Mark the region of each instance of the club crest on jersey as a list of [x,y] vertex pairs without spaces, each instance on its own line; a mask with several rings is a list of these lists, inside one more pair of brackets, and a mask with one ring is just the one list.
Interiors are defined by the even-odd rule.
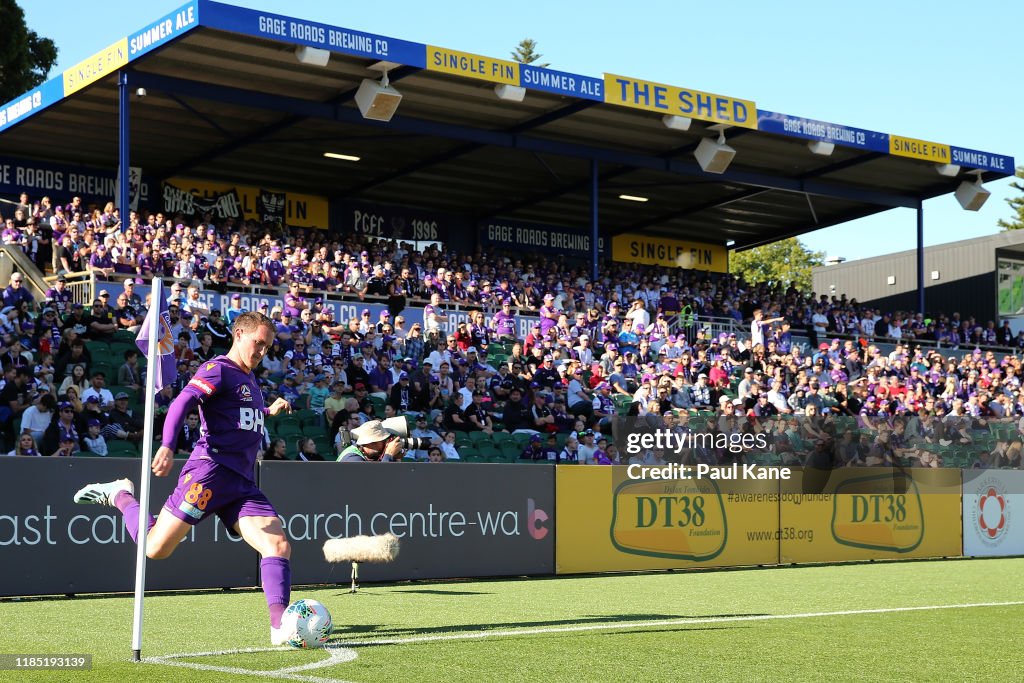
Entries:
[[250,402],[253,400],[251,390],[249,386],[245,384],[239,386],[237,391],[238,395],[240,401]]

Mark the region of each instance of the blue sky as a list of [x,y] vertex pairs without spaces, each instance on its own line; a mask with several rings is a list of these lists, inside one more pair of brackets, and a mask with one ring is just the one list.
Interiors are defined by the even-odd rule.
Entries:
[[[521,38],[532,37],[552,68],[598,77],[609,72],[752,100],[762,109],[1013,156],[1018,165],[1024,165],[1024,128],[1017,123],[1024,108],[1017,43],[1024,20],[1024,2],[1005,0],[983,3],[941,0],[924,3],[860,0],[855,3],[804,2],[767,3],[738,0],[720,5],[652,0],[642,3],[590,1],[492,3],[449,0],[439,3],[394,1],[389,3],[234,0],[232,4],[504,59]],[[20,0],[30,27],[56,41],[61,53],[53,75],[182,4],[181,0],[74,2],[66,0]],[[916,216],[912,210],[898,209],[803,236],[810,248],[851,260],[915,247]],[[925,202],[926,244],[936,244],[998,232],[996,220],[1012,216],[1004,199],[1018,194],[1008,179],[987,185],[993,195],[979,213],[964,212],[950,195]]]

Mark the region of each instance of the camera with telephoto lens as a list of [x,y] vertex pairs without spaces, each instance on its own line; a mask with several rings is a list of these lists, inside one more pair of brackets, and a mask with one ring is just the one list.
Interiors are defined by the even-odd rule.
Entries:
[[432,445],[431,439],[423,437],[412,437],[408,436],[408,425],[404,417],[387,418],[382,421],[382,426],[387,432],[400,439],[404,450],[426,450]]

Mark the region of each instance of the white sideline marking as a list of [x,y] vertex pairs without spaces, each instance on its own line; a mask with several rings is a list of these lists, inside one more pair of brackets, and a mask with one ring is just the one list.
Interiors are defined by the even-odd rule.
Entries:
[[591,624],[557,627],[496,631],[489,631],[431,636],[416,636],[405,638],[355,641],[334,643],[334,645],[348,647],[407,644],[442,641],[479,639],[493,637],[501,637],[604,630],[624,630],[683,625],[755,621],[796,619],[919,611],[1024,605],[1024,601],[978,603],[884,608],[772,615],[752,615],[696,618]]
[[250,648],[194,653],[180,653],[143,658],[145,663],[158,664],[203,670],[314,683],[347,683],[339,679],[302,675],[298,673],[352,661],[358,657],[355,647],[413,644],[430,642],[483,639],[487,638],[537,635],[606,630],[629,630],[682,625],[781,620],[940,610],[1014,606],[1024,605],[1024,601],[1007,601],[940,605],[898,607],[771,615],[753,615],[657,620],[638,622],[614,622],[542,628],[482,631],[478,632],[333,643],[323,650],[329,654],[327,659],[303,665],[274,670],[252,670],[236,667],[226,667],[181,661],[185,657],[191,658],[277,651],[286,651],[291,648]]

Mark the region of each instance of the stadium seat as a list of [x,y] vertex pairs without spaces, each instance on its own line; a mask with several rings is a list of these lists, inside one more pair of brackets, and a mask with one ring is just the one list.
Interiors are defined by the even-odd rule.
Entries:
[[109,343],[111,357],[114,362],[123,362],[124,358],[124,352],[128,350],[134,350],[138,351],[139,349],[134,342],[114,341]]
[[313,423],[320,425],[322,421],[321,415],[311,409],[301,409],[292,412],[291,416],[297,420],[302,427]]
[[521,451],[526,446],[529,441],[531,435],[527,433],[516,433],[512,435],[512,440]]
[[326,428],[317,423],[318,424],[306,424],[301,427],[301,435],[308,436],[314,438],[326,436]]
[[[103,372],[108,380],[112,379],[116,380],[116,371],[110,363],[102,360],[96,360],[97,356],[94,355],[92,364],[89,372],[89,376],[97,372]],[[109,351],[105,351],[105,355],[98,357],[103,358],[108,357]]]
[[299,438],[303,436],[301,428],[291,424],[287,424],[279,427],[277,431],[273,434],[277,438],[284,439],[287,443],[291,444]]
[[513,443],[512,435],[506,432],[495,432],[492,437],[492,441],[496,446],[500,448],[507,444]]
[[333,441],[324,435],[319,437],[314,437],[314,441],[318,453],[328,460],[335,460],[337,456],[334,446]]
[[111,353],[110,347],[107,342],[99,340],[85,340],[85,347],[89,352],[94,364],[101,361],[102,359],[109,358]]
[[138,457],[139,453],[134,443],[128,441],[118,440],[112,440],[107,443],[108,451],[108,457]]
[[474,432],[470,432],[469,437],[473,444],[479,446],[484,443],[490,444],[494,441],[491,436],[485,432],[479,431]]

